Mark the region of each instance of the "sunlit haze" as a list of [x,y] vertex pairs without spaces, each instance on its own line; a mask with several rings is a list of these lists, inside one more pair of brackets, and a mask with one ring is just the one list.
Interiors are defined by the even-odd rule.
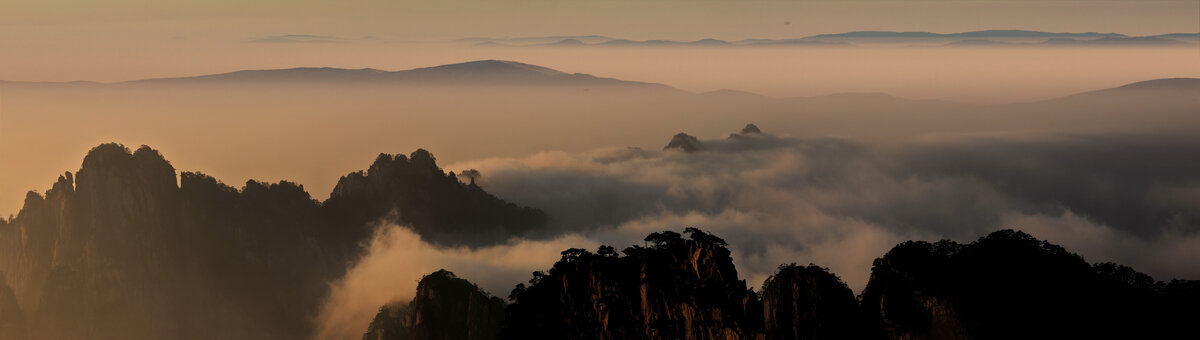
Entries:
[[812,339],[1163,338],[1193,331],[1200,288],[1200,35],[1200,1],[995,1],[572,0],[452,1],[212,0],[0,0],[0,340],[83,339]]

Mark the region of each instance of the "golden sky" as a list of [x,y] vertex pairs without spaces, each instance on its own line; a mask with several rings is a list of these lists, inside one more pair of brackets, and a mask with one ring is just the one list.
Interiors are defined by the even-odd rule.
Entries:
[[1190,0],[1178,1],[1046,1],[1024,0],[984,1],[887,1],[658,0],[642,1],[516,0],[500,1],[470,0],[431,1],[395,0],[154,0],[5,0],[0,3],[0,27],[37,26],[56,35],[102,26],[112,26],[139,36],[172,36],[300,33],[357,36],[367,35],[417,39],[473,36],[587,34],[600,34],[634,38],[694,39],[699,38],[789,37],[855,30],[915,30],[945,32],[991,29],[1026,29],[1052,31],[1104,31],[1139,35],[1200,31],[1200,2]]

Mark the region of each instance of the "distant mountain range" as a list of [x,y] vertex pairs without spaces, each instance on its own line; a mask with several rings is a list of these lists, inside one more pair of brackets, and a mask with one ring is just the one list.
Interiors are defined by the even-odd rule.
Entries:
[[353,69],[322,67],[311,67],[259,70],[243,70],[225,73],[184,77],[156,78],[113,83],[103,83],[82,81],[68,82],[36,82],[0,81],[0,85],[39,86],[94,86],[117,85],[168,85],[233,84],[389,84],[401,85],[518,86],[548,86],[570,88],[612,88],[679,92],[683,91],[662,84],[605,78],[581,73],[567,73],[544,67],[511,61],[495,60],[480,60],[461,63],[396,71],[388,71],[369,68]]
[[461,63],[397,71],[389,71],[367,68],[362,69],[320,68],[299,68],[264,70],[247,70],[218,74],[187,77],[146,79],[126,82],[121,84],[186,84],[209,83],[361,83],[439,85],[534,85],[602,87],[624,87],[673,89],[665,85],[598,77],[581,73],[566,73],[544,67],[511,61],[495,60],[481,60]]
[[1178,95],[1190,96],[1194,100],[1200,100],[1200,78],[1166,78],[1137,82],[1117,87],[1085,92],[1061,98],[1055,100],[1060,100],[1080,98],[1107,98],[1145,95],[1149,94]]
[[1006,38],[1018,37],[1023,38],[1080,38],[1091,39],[1107,37],[1126,37],[1126,35],[1115,33],[1099,33],[1095,32],[1077,33],[1059,33],[1023,30],[986,30],[982,31],[976,31],[955,33],[909,32],[881,31],[860,31],[831,34],[823,34],[812,36],[807,38],[997,38],[1001,37]]
[[[601,77],[580,73],[567,73],[545,67],[512,61],[492,60],[475,61],[397,71],[387,71],[369,68],[353,69],[317,67],[259,70],[245,70],[216,74],[185,77],[156,78],[113,83],[104,83],[85,81],[59,82],[28,82],[0,80],[0,86],[41,87],[68,87],[73,88],[118,85],[169,85],[302,84],[363,84],[424,86],[429,85],[484,86],[552,86],[556,88],[610,88],[642,91],[651,90],[679,94],[694,94],[702,97],[731,99],[738,98],[755,101],[788,100],[801,100],[897,102],[914,101],[881,93],[840,93],[811,97],[775,98],[749,92],[725,89],[701,93],[692,93],[659,83],[632,81]],[[1080,93],[1065,98],[1099,93],[1112,94],[1153,91],[1158,92],[1185,92],[1200,93],[1200,78],[1169,78],[1143,81],[1118,87]],[[1105,39],[1138,39],[1142,41],[1150,38],[1100,38]],[[984,44],[983,40],[972,40]]]
[[1011,42],[983,39],[969,39],[956,41],[946,44],[949,46],[988,46],[1021,45],[1030,46],[1034,45],[1051,46],[1160,46],[1183,45],[1192,45],[1185,41],[1155,36],[1149,36],[1147,37],[1106,37],[1094,39],[1053,38],[1040,42]]
[[648,40],[632,40],[593,35],[587,36],[534,37],[518,38],[465,38],[457,41],[471,42],[480,47],[587,47],[596,46],[619,47],[725,47],[768,46],[847,46],[861,44],[916,43],[914,44],[931,43],[960,46],[1005,45],[1013,44],[1030,45],[1078,45],[1082,46],[1105,45],[1183,45],[1200,43],[1200,33],[1175,33],[1147,36],[1129,36],[1118,33],[1079,32],[1048,32],[1025,30],[985,30],[978,31],[952,33],[877,31],[861,31],[816,35],[799,38],[775,39],[748,39],[729,41],[710,38],[690,41],[654,39]]

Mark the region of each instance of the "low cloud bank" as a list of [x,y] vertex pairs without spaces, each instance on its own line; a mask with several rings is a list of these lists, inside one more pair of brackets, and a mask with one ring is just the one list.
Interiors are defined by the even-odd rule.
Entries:
[[728,240],[740,275],[756,287],[782,263],[826,265],[857,292],[865,286],[872,261],[901,241],[950,239],[966,243],[997,229],[1018,229],[1067,248],[1094,262],[1115,261],[1160,278],[1200,279],[1195,260],[1200,258],[1200,161],[1200,138],[1099,135],[1077,136],[972,136],[880,146],[833,138],[806,139],[778,137],[767,134],[742,134],[735,138],[700,140],[696,151],[613,148],[584,153],[546,152],[523,158],[494,158],[446,166],[447,170],[479,169],[478,184],[505,200],[546,210],[551,219],[551,231],[496,247],[443,249],[428,245],[404,227],[381,227],[365,256],[334,289],[320,321],[322,338],[359,335],[381,304],[410,298],[419,277],[443,267],[503,298],[515,284],[529,279],[531,271],[548,269],[564,248],[594,249],[602,243],[622,248],[639,243],[650,232],[695,226]]
[[878,146],[832,138],[803,139],[760,134],[741,134],[731,138],[700,140],[699,151],[624,149],[606,149],[585,153],[546,152],[520,159],[489,159],[449,166],[480,170],[479,184],[494,194],[516,203],[542,208],[553,218],[554,233],[578,233],[598,242],[620,246],[637,243],[649,232],[694,225],[728,239],[738,255],[738,269],[752,277],[766,277],[779,263],[796,262],[829,266],[856,290],[865,285],[871,261],[897,243],[909,239],[970,241],[996,229],[1017,228],[1065,246],[1092,261],[1113,261],[1136,267],[1160,279],[1200,277],[1200,270],[1187,264],[1200,257],[1200,157],[1199,137],[1114,134],[1068,135],[974,135]]
[[423,241],[409,228],[389,224],[378,226],[364,256],[349,270],[344,278],[332,284],[330,295],[317,319],[317,339],[360,339],[379,308],[390,301],[411,301],[418,282],[423,276],[440,269],[446,269],[478,285],[486,291],[505,299],[514,285],[527,280],[531,272],[548,268],[559,258],[562,250],[572,247],[598,247],[593,241],[571,235],[545,241],[514,240],[502,245],[469,249],[465,247],[455,248],[440,248]]

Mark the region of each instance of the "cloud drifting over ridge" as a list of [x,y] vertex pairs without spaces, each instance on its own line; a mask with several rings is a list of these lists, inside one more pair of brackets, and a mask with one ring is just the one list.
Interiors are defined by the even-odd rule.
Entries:
[[970,241],[990,231],[1005,228],[1022,229],[1070,248],[1092,261],[1117,261],[1161,278],[1196,278],[1200,272],[1186,264],[1200,255],[1200,206],[1195,203],[1200,191],[1200,138],[1176,136],[1092,135],[983,135],[878,146],[840,139],[800,139],[748,133],[737,138],[702,141],[701,152],[655,151],[632,148],[599,150],[578,154],[547,152],[520,159],[490,159],[450,166],[481,170],[480,185],[502,198],[547,210],[559,232],[581,233],[602,243],[622,246],[638,242],[649,232],[695,225],[729,239],[744,273],[763,278],[782,262],[812,262],[830,267],[856,289],[865,284],[870,262],[896,243],[909,239]]
[[332,284],[330,295],[317,318],[317,339],[349,339],[360,338],[380,306],[390,302],[411,300],[418,282],[423,276],[440,269],[446,269],[477,284],[486,291],[504,298],[515,284],[527,280],[532,271],[545,269],[554,263],[563,249],[574,247],[598,247],[594,242],[575,235],[569,235],[546,241],[513,240],[506,244],[475,249],[461,248],[440,248],[425,242],[411,229],[391,224],[378,225],[364,256],[349,270],[344,278]]
[[548,269],[561,250],[573,247],[592,249],[603,243],[621,248],[638,243],[650,232],[695,226],[728,240],[740,275],[756,287],[781,264],[795,262],[827,266],[857,292],[866,284],[872,261],[898,243],[912,239],[932,241],[947,238],[965,243],[996,229],[1020,229],[1074,251],[1093,262],[1116,261],[1162,279],[1200,277],[1194,262],[1200,255],[1200,161],[1191,151],[1200,149],[1200,138],[1111,135],[1064,136],[977,136],[880,146],[839,139],[801,139],[747,133],[736,138],[701,141],[698,153],[627,148],[602,149],[584,153],[546,152],[523,158],[494,158],[446,166],[447,170],[479,169],[478,183],[488,191],[514,203],[542,208],[552,217],[552,232],[499,246],[474,249],[440,249],[426,244],[404,227],[384,227],[371,243],[368,254],[335,287],[322,319],[322,335],[358,333],[380,305],[392,300],[408,300],[420,276],[444,267],[503,298],[514,284],[528,280],[530,271]]

